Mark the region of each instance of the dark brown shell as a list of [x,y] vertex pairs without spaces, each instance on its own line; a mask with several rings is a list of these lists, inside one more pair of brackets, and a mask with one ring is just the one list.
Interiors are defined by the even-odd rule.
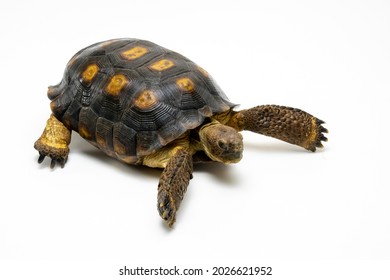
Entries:
[[110,155],[118,158],[129,163],[135,163],[138,157],[150,154],[179,137],[188,130],[196,128],[204,122],[205,118],[230,109],[234,106],[212,79],[207,72],[185,57],[148,41],[132,39],[116,39],[92,45],[78,52],[68,63],[62,80],[57,86],[49,87],[48,96],[52,100],[51,108],[55,116],[69,128],[76,131],[83,137]]

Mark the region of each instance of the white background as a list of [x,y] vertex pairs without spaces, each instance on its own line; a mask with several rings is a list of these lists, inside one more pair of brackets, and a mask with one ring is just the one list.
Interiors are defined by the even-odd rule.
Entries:
[[[1,4],[0,17],[1,41],[0,84],[1,156],[0,217],[0,275],[4,279],[71,279],[127,279],[117,275],[120,267],[154,267],[165,266],[198,267],[211,270],[212,266],[274,266],[274,279],[326,279],[354,278],[389,279],[390,241],[390,191],[388,162],[390,66],[390,1],[203,1],[96,1],[15,1]],[[60,81],[66,63],[76,51],[95,42],[118,37],[129,37],[147,39],[184,54],[211,73],[232,101],[244,108],[262,104],[279,104],[301,108],[326,121],[329,140],[324,149],[314,153],[262,136],[244,132],[245,147],[244,158],[239,164],[228,166],[218,164],[197,166],[173,230],[167,230],[156,210],[157,184],[161,171],[126,165],[107,157],[73,133],[69,159],[64,169],[50,170],[48,159],[40,166],[32,143],[40,136],[50,112],[47,87]]]

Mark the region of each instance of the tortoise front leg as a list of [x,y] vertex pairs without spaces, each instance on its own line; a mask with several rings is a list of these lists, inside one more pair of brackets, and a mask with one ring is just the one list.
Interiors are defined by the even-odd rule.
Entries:
[[192,176],[193,167],[192,156],[188,148],[181,147],[177,147],[162,173],[158,187],[158,203],[157,205],[159,214],[165,221],[170,228],[175,222],[176,213],[187,189],[187,187]]
[[35,142],[34,147],[39,152],[39,156],[38,163],[42,163],[42,162],[46,156],[50,157],[52,159],[51,164],[51,168],[54,168],[56,162],[60,163],[61,167],[63,167],[65,163],[69,153],[69,145],[71,138],[71,131],[64,126],[64,124],[57,120],[52,113],[48,120],[45,128],[42,134],[39,139]]
[[227,124],[239,130],[247,130],[276,138],[292,144],[297,145],[314,152],[317,147],[323,147],[321,141],[327,141],[327,138],[322,134],[329,132],[322,125],[324,122],[317,118],[301,110],[289,107],[274,105],[264,105],[245,110],[234,112]]

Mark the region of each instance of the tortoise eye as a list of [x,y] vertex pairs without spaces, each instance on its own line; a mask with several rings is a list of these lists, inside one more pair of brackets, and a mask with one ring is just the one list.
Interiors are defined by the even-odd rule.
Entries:
[[228,146],[226,142],[223,140],[219,140],[217,144],[218,144],[218,147],[224,151],[227,151],[228,150]]

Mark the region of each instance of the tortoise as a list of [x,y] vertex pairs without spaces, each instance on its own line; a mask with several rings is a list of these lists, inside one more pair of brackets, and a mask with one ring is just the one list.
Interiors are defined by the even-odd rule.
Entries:
[[136,39],[115,39],[94,44],[79,51],[68,62],[61,82],[47,89],[52,113],[41,136],[33,145],[39,153],[38,163],[42,163],[46,156],[51,158],[51,169],[58,163],[63,167],[68,157],[71,131],[76,131],[83,138],[110,156],[128,164],[142,165],[163,169],[158,185],[157,208],[160,215],[170,228],[175,222],[177,212],[182,201],[193,172],[193,163],[206,162],[236,163],[241,160],[243,152],[243,138],[240,132],[246,130],[276,138],[314,152],[316,148],[323,147],[322,142],[328,140],[323,134],[329,132],[322,125],[323,121],[299,109],[275,105],[263,105],[244,110],[235,110],[236,104],[230,101],[208,72],[184,56],[148,41]]

